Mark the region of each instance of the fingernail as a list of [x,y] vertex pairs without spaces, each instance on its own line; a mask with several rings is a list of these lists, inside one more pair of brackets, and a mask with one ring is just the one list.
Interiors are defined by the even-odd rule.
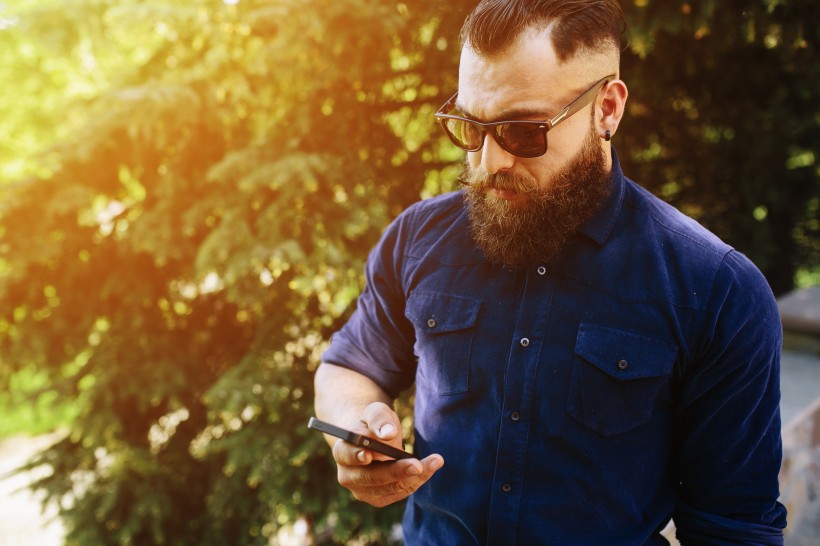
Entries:
[[395,427],[391,424],[386,424],[379,428],[378,435],[383,438],[387,436],[391,435],[395,433]]
[[430,463],[430,468],[435,471],[439,469],[443,466],[443,464],[441,460],[436,458],[437,459],[433,459]]
[[356,454],[357,459],[361,462],[366,463],[367,456],[364,450],[359,450]]
[[414,476],[419,474],[421,472],[420,471],[417,466],[413,465],[410,465],[406,470],[406,474],[410,476]]

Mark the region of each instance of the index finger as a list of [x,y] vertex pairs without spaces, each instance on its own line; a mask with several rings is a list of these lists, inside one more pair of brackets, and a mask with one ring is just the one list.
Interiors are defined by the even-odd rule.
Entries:
[[353,445],[341,439],[337,439],[332,448],[332,454],[337,463],[341,465],[351,466],[368,465],[373,461],[373,453],[365,448]]

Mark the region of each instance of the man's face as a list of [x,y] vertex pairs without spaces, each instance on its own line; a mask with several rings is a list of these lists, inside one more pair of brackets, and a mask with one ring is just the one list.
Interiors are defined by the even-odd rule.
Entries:
[[[597,209],[608,193],[611,158],[604,150],[594,124],[594,103],[548,132],[548,148],[545,155],[534,158],[519,158],[502,149],[492,138],[486,136],[481,150],[469,153],[462,181],[467,184],[465,195],[470,215],[474,238],[490,260],[512,266],[525,266],[554,260],[574,233]],[[507,51],[496,57],[482,58],[465,46],[461,60],[458,107],[460,111],[481,121],[526,119],[543,120],[552,116],[601,77],[600,69],[580,58],[559,63],[545,33],[528,32]]]
[[[504,171],[493,174],[467,165],[461,181],[466,182],[465,195],[474,239],[490,261],[514,267],[524,267],[540,263],[548,263],[556,259],[574,233],[599,207],[610,191],[609,174],[596,132],[590,129],[579,152],[567,163],[547,179],[538,181],[527,175]],[[503,197],[510,192],[512,198]]]

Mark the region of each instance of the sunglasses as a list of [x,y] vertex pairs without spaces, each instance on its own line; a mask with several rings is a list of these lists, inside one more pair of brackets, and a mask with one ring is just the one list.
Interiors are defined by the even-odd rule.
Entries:
[[469,152],[476,152],[483,147],[485,133],[489,133],[501,148],[513,155],[524,158],[539,157],[547,152],[547,132],[592,102],[603,85],[616,76],[612,74],[599,80],[550,119],[543,121],[521,120],[502,121],[483,123],[450,113],[455,111],[455,105],[458,95],[458,91],[441,107],[435,115],[449,138],[457,147]]

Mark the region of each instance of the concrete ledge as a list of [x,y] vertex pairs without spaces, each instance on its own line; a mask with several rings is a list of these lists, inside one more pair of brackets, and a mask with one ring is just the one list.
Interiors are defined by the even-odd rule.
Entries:
[[779,308],[784,331],[786,331],[813,336],[820,336],[820,286],[815,286],[793,291],[779,298],[777,302]]

